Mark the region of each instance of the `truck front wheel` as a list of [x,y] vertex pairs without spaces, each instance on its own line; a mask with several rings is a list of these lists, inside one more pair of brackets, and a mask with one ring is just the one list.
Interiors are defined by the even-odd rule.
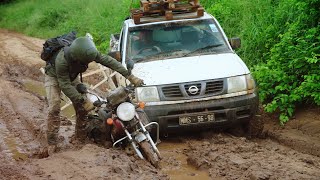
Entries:
[[249,138],[256,138],[261,136],[264,126],[264,122],[261,116],[260,115],[256,115],[252,117],[244,124],[243,123],[243,127],[245,134],[245,136]]

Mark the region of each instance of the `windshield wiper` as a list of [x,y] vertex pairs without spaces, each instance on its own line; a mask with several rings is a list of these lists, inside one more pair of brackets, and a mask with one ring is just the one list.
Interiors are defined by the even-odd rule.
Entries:
[[158,53],[145,56],[143,58],[141,57],[136,58],[132,59],[137,63],[138,62],[144,61],[148,61],[149,60],[148,58],[156,56],[156,57],[159,56],[167,54],[171,54],[172,53],[182,51],[186,51],[183,49],[174,49],[176,50],[162,51]]
[[133,59],[132,59],[135,63],[140,62],[146,59],[142,58],[135,58]]
[[175,52],[184,51],[184,49],[173,49],[175,50],[164,51],[157,53],[153,55],[149,55],[151,56],[154,56],[166,54],[174,53]]
[[177,49],[175,50],[163,51],[155,54],[149,55],[144,57],[144,61],[145,60],[151,57],[158,57],[158,58],[163,55],[171,54],[175,52],[186,51],[183,49]]
[[210,45],[200,48],[197,49],[193,51],[187,53],[183,55],[183,57],[187,56],[196,52],[197,52],[208,49],[221,46],[224,44],[213,44],[215,45]]

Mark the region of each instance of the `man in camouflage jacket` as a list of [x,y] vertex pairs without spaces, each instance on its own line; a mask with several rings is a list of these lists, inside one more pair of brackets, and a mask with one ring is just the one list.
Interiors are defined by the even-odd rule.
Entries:
[[79,37],[72,43],[70,47],[66,47],[61,50],[54,61],[54,63],[49,63],[46,65],[45,84],[46,92],[49,106],[47,120],[48,127],[47,134],[47,138],[49,146],[56,146],[58,139],[58,133],[60,126],[60,100],[61,90],[72,102],[76,112],[76,119],[75,136],[78,140],[83,141],[86,139],[86,134],[85,130],[86,124],[84,119],[88,111],[92,110],[94,106],[85,96],[79,93],[76,89],[76,85],[80,83],[79,78],[79,74],[86,71],[90,62],[94,61],[120,73],[130,81],[133,85],[138,86],[143,85],[143,80],[140,79],[131,74],[115,59],[107,55],[101,55],[97,49],[93,41],[87,37]]

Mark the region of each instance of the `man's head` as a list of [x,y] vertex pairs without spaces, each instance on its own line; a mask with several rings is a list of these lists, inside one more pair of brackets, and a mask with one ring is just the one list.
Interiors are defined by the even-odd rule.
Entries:
[[86,37],[80,37],[75,40],[72,43],[70,47],[70,55],[73,60],[79,61],[83,64],[87,64],[95,60],[97,57],[99,53],[94,43],[90,38]]

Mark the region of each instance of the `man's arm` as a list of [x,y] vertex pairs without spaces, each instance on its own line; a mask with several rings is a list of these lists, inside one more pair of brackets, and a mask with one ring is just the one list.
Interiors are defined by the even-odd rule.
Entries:
[[119,62],[115,59],[108,55],[101,55],[94,61],[101,64],[113,70],[118,72],[123,75],[123,76],[127,78],[130,75],[126,68]]
[[74,104],[78,104],[83,103],[84,100],[83,97],[76,89],[71,83],[71,81],[69,75],[69,71],[67,61],[65,60],[63,51],[61,51],[57,57],[55,62],[57,79],[58,79],[59,85],[62,91]]

